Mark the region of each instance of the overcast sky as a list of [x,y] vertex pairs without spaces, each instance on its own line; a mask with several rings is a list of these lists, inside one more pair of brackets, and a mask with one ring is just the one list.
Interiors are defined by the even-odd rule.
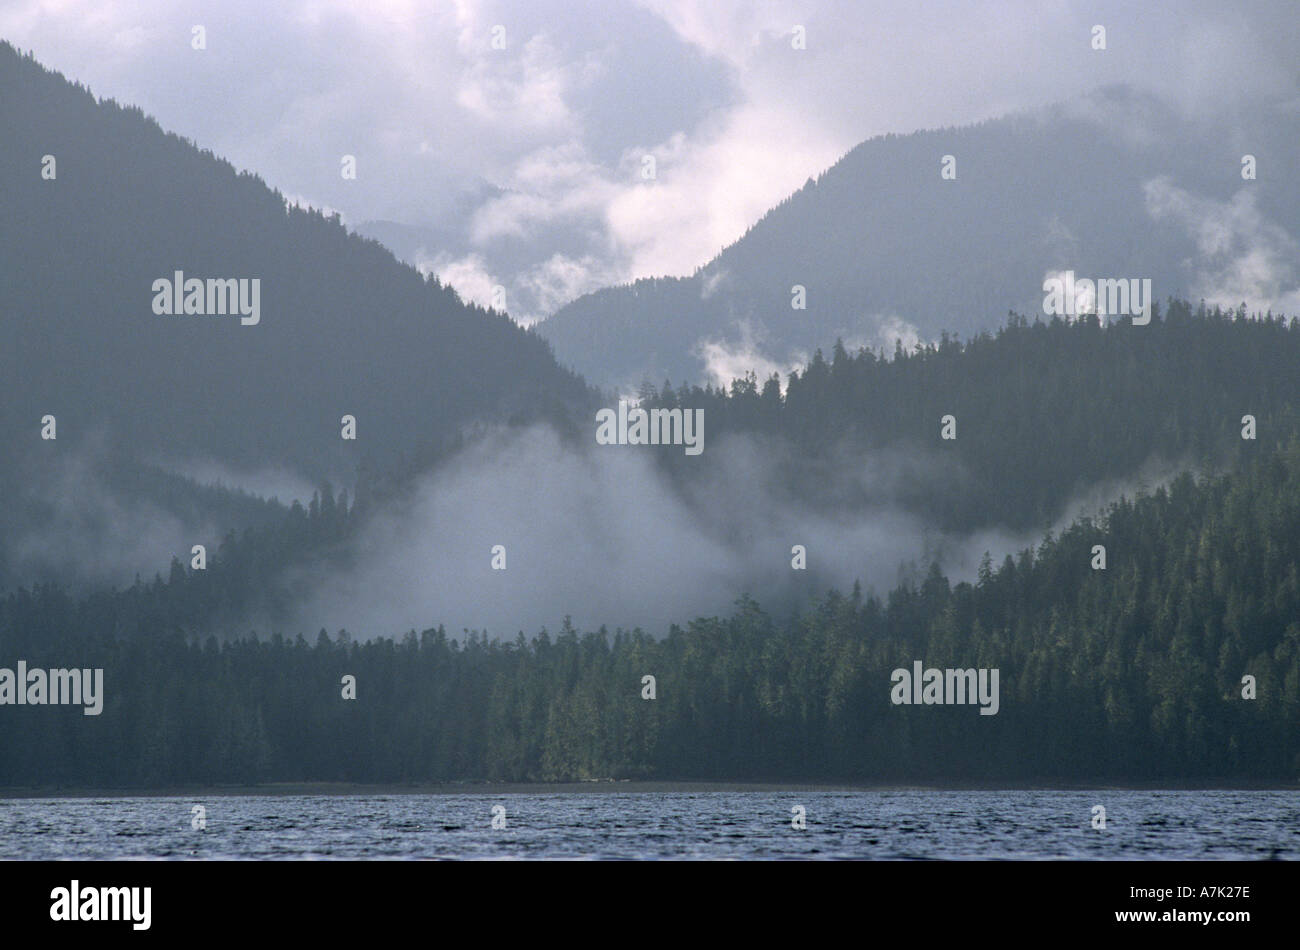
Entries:
[[[140,106],[160,123],[252,171],[297,201],[339,211],[350,225],[381,219],[455,234],[420,249],[419,262],[483,303],[499,281],[514,295],[513,315],[527,323],[584,291],[640,276],[689,273],[743,233],[761,214],[860,141],[877,134],[964,123],[1072,98],[1104,84],[1124,81],[1168,97],[1185,109],[1228,106],[1245,97],[1296,96],[1297,7],[1293,0],[1269,3],[958,0],[951,2],[741,2],[737,0],[521,0],[217,0],[0,0],[0,35],[101,95]],[[1094,23],[1107,27],[1106,52],[1089,47]],[[357,180],[342,179],[339,159],[356,155]],[[191,49],[192,26],[206,29],[206,50]],[[656,158],[656,180],[642,180],[643,155]],[[794,26],[804,27],[807,49],[793,49]],[[492,48],[497,26],[504,27],[505,49]]]

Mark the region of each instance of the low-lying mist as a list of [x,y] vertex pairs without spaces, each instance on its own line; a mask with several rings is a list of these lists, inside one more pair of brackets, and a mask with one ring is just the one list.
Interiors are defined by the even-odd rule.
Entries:
[[[288,632],[347,629],[354,637],[390,636],[443,624],[451,634],[474,629],[498,638],[555,627],[568,615],[579,629],[638,627],[656,636],[699,616],[729,613],[736,598],[748,593],[773,612],[794,609],[833,586],[846,591],[859,580],[865,592],[883,594],[904,579],[914,579],[935,559],[953,581],[974,579],[985,551],[996,558],[1038,544],[1043,533],[987,530],[961,536],[937,531],[896,503],[899,483],[943,464],[948,470],[932,473],[959,491],[960,475],[946,462],[895,450],[840,457],[808,474],[822,481],[805,494],[785,487],[792,459],[777,446],[749,437],[725,436],[705,445],[700,474],[674,482],[655,461],[653,452],[682,452],[680,447],[568,445],[546,426],[491,433],[419,483],[408,500],[375,513],[357,538],[353,568],[294,578],[294,586],[316,591],[299,609]],[[1069,505],[1061,524],[1133,489],[1118,482]],[[1153,464],[1143,477],[1149,484],[1174,473],[1168,465]],[[806,549],[807,571],[791,568],[794,545]],[[493,547],[504,547],[505,570],[493,570]]]
[[286,486],[300,489],[304,483],[276,470],[244,476],[211,462],[180,466],[162,459],[140,462],[114,450],[108,434],[98,431],[81,440],[59,439],[58,450],[7,459],[0,469],[0,491],[7,502],[0,514],[0,592],[41,583],[54,583],[76,595],[97,589],[129,587],[137,576],[148,582],[158,573],[167,578],[172,558],[189,565],[194,544],[202,544],[211,556],[228,532],[278,520],[286,509],[272,499]]
[[[809,459],[782,440],[736,434],[712,435],[698,457],[662,459],[655,453],[682,453],[683,447],[577,444],[540,425],[488,431],[416,481],[413,488],[369,511],[341,558],[309,558],[254,582],[286,595],[291,607],[272,616],[252,602],[211,629],[207,618],[194,617],[194,631],[233,634],[250,630],[291,634],[347,629],[354,637],[394,636],[443,624],[453,636],[472,629],[500,638],[557,627],[567,615],[579,629],[638,627],[657,636],[701,616],[724,615],[747,593],[776,615],[798,610],[833,587],[883,595],[903,581],[918,582],[934,560],[952,581],[974,580],[985,551],[997,562],[1084,515],[1095,515],[1114,499],[1166,481],[1187,465],[1154,459],[1131,478],[1094,486],[1068,504],[1054,524],[1027,531],[994,527],[966,534],[940,530],[916,500],[972,491],[957,457],[916,447],[865,451],[844,445]],[[188,566],[191,544],[207,544],[210,558],[234,519],[274,523],[286,510],[245,496],[211,495],[194,479],[125,484],[103,451],[91,444],[31,470],[14,482],[0,556],[6,588],[52,580],[74,593],[167,575],[173,556]],[[794,546],[801,546],[806,570],[793,569]],[[223,498],[221,511],[204,507]]]

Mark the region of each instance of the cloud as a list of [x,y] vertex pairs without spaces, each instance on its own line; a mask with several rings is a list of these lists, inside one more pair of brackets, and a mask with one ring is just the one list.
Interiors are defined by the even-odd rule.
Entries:
[[[736,434],[709,438],[706,418],[705,466],[688,479],[670,479],[651,453],[679,449],[571,444],[544,427],[490,433],[421,482],[411,498],[390,501],[377,512],[348,558],[348,567],[290,577],[288,588],[313,591],[284,629],[290,632],[345,628],[358,637],[390,636],[443,624],[455,635],[469,628],[508,638],[571,618],[578,628],[639,626],[655,636],[698,616],[726,614],[737,597],[751,592],[771,611],[795,610],[832,586],[846,591],[858,580],[867,592],[883,594],[936,559],[953,580],[973,580],[984,551],[998,559],[1041,541],[1038,529],[1022,534],[991,528],[968,535],[945,534],[903,510],[897,501],[902,488],[962,491],[962,477],[949,458],[898,450],[866,452],[844,448],[809,476],[808,460],[780,442]],[[1101,485],[1070,504],[1054,531],[1124,493],[1132,495],[1134,479]],[[1152,461],[1138,478],[1165,481],[1175,469]],[[807,549],[807,572],[791,570],[791,548],[798,543]],[[491,568],[495,545],[505,547],[505,571]],[[817,480],[791,492],[791,479],[801,476]]]
[[800,118],[766,106],[748,105],[733,111],[691,140],[683,135],[628,154],[639,163],[642,154],[655,155],[657,178],[652,182],[625,183],[609,201],[606,216],[611,240],[628,257],[628,276],[688,275],[740,237],[764,212],[835,161],[851,143],[823,136],[818,130],[801,127]]
[[64,450],[54,459],[37,463],[7,487],[8,505],[0,551],[6,581],[14,585],[50,580],[70,589],[129,585],[137,575],[148,578],[159,572],[166,576],[172,557],[188,563],[194,543],[204,543],[214,552],[225,531],[211,518],[182,507],[175,511],[109,476],[110,456],[104,438],[92,438],[84,448]]
[[784,360],[770,358],[764,353],[761,329],[757,333],[750,321],[737,321],[740,339],[735,341],[701,339],[696,346],[696,353],[703,362],[708,381],[716,386],[727,387],[734,380],[743,378],[752,371],[761,384],[775,373],[779,375],[783,391],[791,371],[806,364],[809,356],[801,351]]
[[504,185],[505,192],[484,202],[473,214],[470,232],[473,245],[482,248],[501,238],[521,238],[531,240],[545,240],[544,230],[554,231],[558,226],[587,223],[593,228],[614,188],[603,170],[588,157],[584,148],[578,142],[568,142],[561,145],[544,147],[530,152],[521,157]]
[[596,290],[612,282],[617,274],[606,262],[593,255],[585,255],[580,258],[573,258],[558,253],[521,276],[520,281],[525,289],[531,294],[538,312],[514,316],[527,326],[583,294]]
[[1282,227],[1268,220],[1258,209],[1255,190],[1247,184],[1226,202],[1198,196],[1176,186],[1169,178],[1162,176],[1143,183],[1147,214],[1157,221],[1169,220],[1182,227],[1195,243],[1196,256],[1184,263],[1193,273],[1192,296],[1204,298],[1207,303],[1233,309],[1244,301],[1250,311],[1300,314],[1300,243]]
[[493,305],[494,289],[500,285],[496,278],[491,274],[482,255],[470,254],[460,258],[453,258],[444,252],[431,257],[419,257],[417,266],[423,274],[435,274],[442,283],[452,287],[464,301],[490,309]]
[[[727,612],[740,593],[761,592],[769,605],[810,597],[832,583],[847,587],[860,577],[869,588],[889,589],[896,581],[900,562],[919,556],[927,532],[918,520],[889,507],[889,494],[911,464],[884,453],[838,468],[877,504],[852,511],[818,511],[790,499],[780,486],[780,447],[731,436],[705,447],[711,467],[683,493],[661,472],[647,451],[627,446],[569,446],[547,428],[491,434],[423,481],[412,500],[391,506],[373,521],[355,549],[354,567],[311,578],[312,599],[300,608],[289,629],[345,628],[362,638],[445,624],[453,633],[472,628],[507,637],[571,615],[579,627],[638,625],[655,634],[695,616]],[[947,564],[972,572],[980,554],[951,540]],[[806,545],[812,567],[808,575],[790,570],[791,546]],[[506,570],[491,569],[493,546],[506,548]],[[975,542],[1000,546],[989,533]],[[932,548],[943,540],[930,531]]]
[[[809,353],[800,349],[776,354],[767,347],[762,326],[756,328],[750,320],[739,319],[735,323],[740,339],[701,339],[696,343],[695,354],[703,363],[707,381],[716,386],[728,387],[733,380],[744,378],[750,372],[754,373],[760,385],[775,373],[779,376],[783,393],[791,371],[804,369],[810,361]],[[855,322],[853,330],[839,336],[848,353],[863,349],[882,353],[886,359],[892,358],[897,342],[909,353],[925,341],[917,327],[895,314],[873,314],[864,316]],[[704,280],[705,287],[723,277],[721,273]]]
[[701,300],[709,300],[718,290],[726,284],[729,278],[729,272],[724,269],[711,273],[702,274],[701,285]]
[[555,131],[571,135],[573,118],[565,99],[568,69],[545,34],[538,34],[527,39],[522,45],[523,54],[517,57],[494,56],[493,51],[475,58],[461,76],[457,96],[457,103],[488,125],[501,126],[513,134],[521,130],[538,131]]
[[887,359],[892,357],[897,345],[901,345],[904,351],[911,353],[923,341],[919,329],[915,326],[897,315],[879,315],[873,318],[878,322],[875,335],[864,340],[844,340],[847,349],[853,350],[860,346],[868,349],[883,351]]

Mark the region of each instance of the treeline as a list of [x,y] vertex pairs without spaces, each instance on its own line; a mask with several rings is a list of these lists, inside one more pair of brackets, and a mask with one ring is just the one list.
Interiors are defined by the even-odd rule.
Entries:
[[[164,603],[179,580],[76,602],[52,587],[12,594],[0,602],[0,666],[105,668],[103,714],[88,718],[76,707],[0,706],[0,783],[7,785],[129,786],[269,781],[571,780],[627,777],[801,780],[1296,780],[1300,765],[1300,441],[1292,440],[1232,474],[1198,481],[1189,475],[1086,520],[955,587],[934,567],[925,580],[878,597],[829,592],[815,608],[797,617],[774,618],[746,597],[729,617],[699,619],[658,641],[638,631],[580,633],[565,623],[557,634],[495,643],[473,633],[453,639],[441,628],[358,644],[346,635],[246,637],[221,644],[148,623],[125,630],[116,615],[137,601]],[[999,669],[999,712],[981,717],[977,706],[892,705],[890,673],[918,659],[928,667]],[[356,677],[356,699],[343,699],[341,680]],[[655,699],[643,699],[644,676],[655,676]],[[1094,569],[1097,544],[1106,547],[1106,569]],[[1245,676],[1254,677],[1255,698],[1243,698]]]
[[[725,435],[741,433],[770,440],[769,460],[784,466],[784,479],[793,495],[837,506],[854,503],[840,492],[844,462],[874,450],[890,449],[904,471],[894,490],[897,502],[942,528],[961,532],[991,525],[1038,530],[1060,519],[1070,499],[1107,481],[1132,478],[1148,461],[1163,462],[1171,468],[1210,471],[1226,469],[1285,438],[1300,417],[1300,321],[1174,302],[1156,309],[1148,326],[1134,326],[1125,319],[1103,328],[1096,319],[1033,321],[1012,314],[1003,329],[963,342],[945,336],[939,343],[896,349],[891,357],[864,349],[851,353],[837,342],[828,361],[819,350],[804,371],[759,381],[752,375],[722,387],[642,387],[643,405],[703,407],[709,452],[722,452]],[[697,459],[664,452],[661,460],[685,479],[704,467]],[[1242,440],[1244,415],[1256,417],[1257,440]],[[941,418],[954,416],[956,439],[941,440]]]

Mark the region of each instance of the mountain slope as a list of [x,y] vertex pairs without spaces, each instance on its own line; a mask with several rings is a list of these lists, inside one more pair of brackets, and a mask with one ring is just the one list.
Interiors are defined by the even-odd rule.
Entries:
[[[101,100],[0,43],[0,301],[7,333],[0,357],[0,432],[13,450],[36,450],[41,416],[56,415],[60,450],[98,431],[136,456],[211,459],[233,466],[285,466],[309,476],[349,474],[359,458],[407,455],[476,421],[543,415],[554,406],[587,398],[583,382],[556,366],[544,341],[517,328],[506,316],[463,305],[452,291],[399,263],[377,243],[349,234],[336,220],[290,206],[257,178],[164,131],[139,111]],[[260,279],[260,321],[244,326],[239,315],[156,314],[154,282],[178,271],[190,279]],[[339,438],[344,413],[358,419],[355,444]],[[41,177],[45,155],[54,155],[56,178]]]

